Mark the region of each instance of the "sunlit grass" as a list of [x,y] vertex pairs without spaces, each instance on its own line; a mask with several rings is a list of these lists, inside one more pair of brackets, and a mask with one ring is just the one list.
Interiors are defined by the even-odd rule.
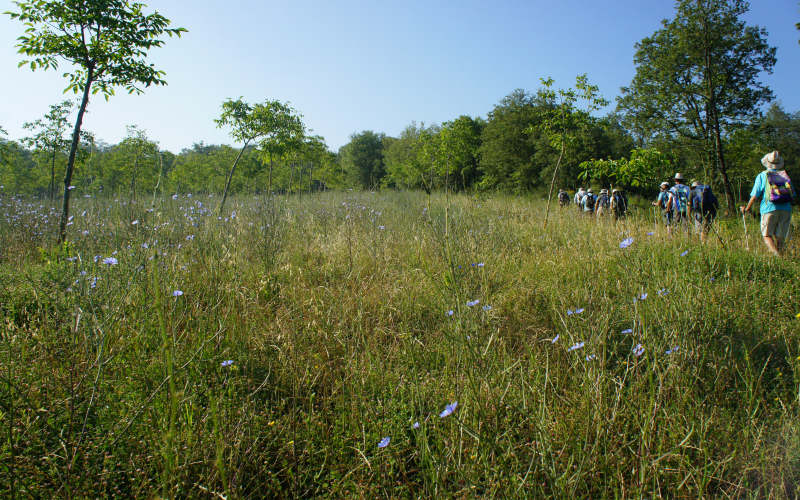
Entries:
[[797,429],[800,340],[796,243],[784,261],[769,257],[757,237],[758,221],[748,220],[751,252],[745,249],[741,219],[723,220],[706,246],[684,234],[668,236],[644,207],[622,223],[589,220],[573,208],[557,210],[543,233],[543,201],[509,197],[427,196],[417,193],[322,193],[309,196],[231,199],[222,218],[217,218],[215,197],[166,198],[153,207],[110,200],[78,199],[68,249],[53,247],[56,218],[42,216],[49,208],[4,198],[0,226],[5,253],[0,259],[0,309],[3,315],[3,495],[170,496],[514,496],[527,497],[684,496],[793,496],[800,476],[800,434]]

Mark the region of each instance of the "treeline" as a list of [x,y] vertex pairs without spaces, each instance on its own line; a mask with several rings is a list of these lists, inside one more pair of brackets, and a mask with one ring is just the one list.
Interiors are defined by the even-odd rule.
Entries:
[[[543,119],[554,105],[524,90],[515,90],[494,107],[487,118],[462,116],[440,125],[409,124],[397,138],[369,130],[352,135],[349,143],[333,154],[318,138],[273,161],[273,192],[305,192],[324,189],[375,189],[386,188],[459,191],[488,190],[521,193],[548,186],[560,152],[542,129]],[[108,146],[85,133],[79,149],[73,183],[81,194],[108,194],[136,199],[156,193],[191,192],[223,193],[227,175],[242,147],[198,143],[176,154],[163,150],[138,127],[128,127],[128,136],[118,144]],[[573,188],[586,182],[582,175],[593,159],[626,159],[646,148],[659,151],[668,161],[652,162],[656,170],[651,185],[637,188],[646,192],[676,172],[719,185],[718,175],[699,159],[698,152],[681,140],[661,141],[644,144],[628,131],[618,113],[599,118],[591,117],[574,130],[556,180],[558,187]],[[800,173],[800,112],[788,113],[778,104],[773,104],[766,113],[727,136],[724,144],[730,163],[728,174],[735,191],[740,194],[748,191],[761,156],[772,149],[780,149],[787,161],[787,169]],[[68,152],[66,148],[28,141],[0,140],[0,184],[4,192],[44,197],[59,196]],[[270,164],[256,148],[248,145],[239,160],[230,184],[231,193],[258,193],[266,191]],[[609,179],[595,179],[602,184]]]
[[[241,147],[198,143],[176,154],[162,149],[140,129],[133,126],[128,128],[128,136],[118,144],[112,145],[93,141],[89,134],[80,142],[72,184],[82,194],[106,194],[137,199],[159,193],[189,192],[196,193],[222,193],[231,167],[239,154]],[[27,148],[24,143],[0,140],[0,183],[5,193],[23,194],[43,197],[60,196],[69,147],[54,150],[41,147]],[[273,190],[296,192],[345,187],[344,175],[337,161],[337,156],[316,139],[308,141],[286,156],[273,160]],[[266,190],[269,165],[255,147],[249,146],[242,153],[231,181],[230,191],[240,193],[258,193]],[[50,178],[57,180],[54,190]]]

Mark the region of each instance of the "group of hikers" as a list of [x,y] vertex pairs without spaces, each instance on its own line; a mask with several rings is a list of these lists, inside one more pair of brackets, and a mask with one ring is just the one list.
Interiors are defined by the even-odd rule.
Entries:
[[[601,189],[598,195],[594,194],[592,188],[585,190],[581,186],[574,196],[574,201],[576,206],[581,213],[588,215],[594,215],[601,217],[609,213],[612,215],[615,221],[625,216],[628,210],[628,203],[627,198],[621,189],[615,188],[609,193],[608,189]],[[564,207],[570,205],[570,197],[568,193],[561,188],[558,194],[559,206]]]
[[[740,208],[746,232],[745,213],[749,212],[756,202],[760,201],[761,232],[764,243],[772,254],[779,255],[783,251],[791,232],[791,204],[798,200],[789,177],[784,168],[784,160],[777,150],[762,157],[761,164],[767,169],[757,175],[747,205]],[[713,225],[719,208],[719,203],[710,186],[693,181],[687,186],[682,173],[675,173],[672,186],[667,182],[662,182],[658,196],[651,204],[660,209],[663,222],[670,234],[676,226],[684,225],[688,230],[692,220],[702,242],[706,241],[709,231],[714,229]],[[581,186],[572,199],[565,190],[559,189],[558,198],[561,207],[567,207],[572,201],[581,213],[588,215],[602,216],[610,212],[615,221],[625,216],[628,210],[628,201],[623,191],[617,187],[609,193],[608,189],[601,189],[598,196],[594,194],[592,188],[585,190]]]

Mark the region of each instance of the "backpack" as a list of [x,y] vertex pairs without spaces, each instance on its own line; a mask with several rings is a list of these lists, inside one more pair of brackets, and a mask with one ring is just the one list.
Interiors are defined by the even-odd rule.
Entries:
[[716,213],[718,205],[718,201],[709,185],[699,185],[693,190],[692,203],[692,210],[703,214],[710,213]]
[[605,194],[599,196],[598,203],[599,207],[606,208],[608,208],[610,204],[610,198]]
[[595,201],[593,194],[588,194],[584,196],[583,201],[583,206],[585,211],[590,211],[594,209]]
[[612,194],[614,211],[617,215],[621,215],[625,213],[627,209],[627,202],[623,194],[619,192]]
[[785,171],[768,171],[766,173],[766,178],[769,195],[769,201],[775,204],[789,203],[793,200],[791,181],[788,175]]
[[563,191],[559,193],[558,198],[559,202],[561,202],[563,204],[569,203],[569,196],[565,191],[564,193]]
[[691,192],[691,189],[685,185],[682,184],[673,186],[670,190],[674,195],[676,207],[677,212],[685,212],[688,205]]

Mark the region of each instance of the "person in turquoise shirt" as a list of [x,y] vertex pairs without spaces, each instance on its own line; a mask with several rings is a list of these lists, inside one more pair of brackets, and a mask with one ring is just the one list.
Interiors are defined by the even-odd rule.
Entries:
[[[751,193],[751,197],[746,207],[740,207],[742,214],[751,210],[756,201],[760,200],[761,231],[764,242],[769,250],[774,254],[779,256],[785,247],[786,241],[790,238],[792,201],[796,195],[790,184],[788,176],[783,168],[785,162],[778,151],[773,151],[762,158],[761,163],[767,169],[757,175]],[[773,189],[768,180],[768,176],[773,180],[772,185],[776,185],[776,181],[782,183],[782,192]],[[775,201],[771,201],[771,196],[779,198]]]

